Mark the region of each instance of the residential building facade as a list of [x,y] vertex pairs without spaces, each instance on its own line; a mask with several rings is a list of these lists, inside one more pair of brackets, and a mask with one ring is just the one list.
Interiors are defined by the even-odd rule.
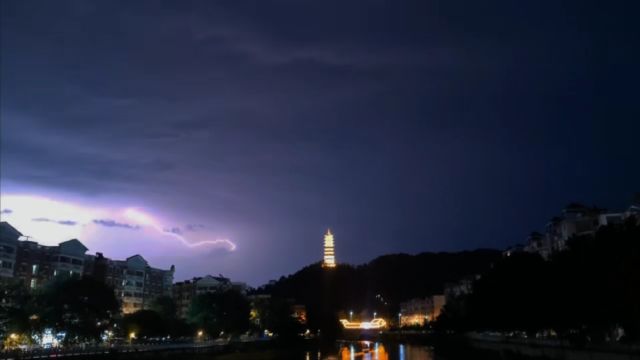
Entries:
[[22,234],[6,222],[1,222],[0,227],[0,277],[20,281],[31,289],[37,289],[55,277],[81,277],[84,272],[84,259],[87,249],[77,238],[62,242],[55,246],[42,245],[37,242],[28,240],[21,240]]
[[423,298],[417,298],[409,300],[400,304],[400,316],[399,318],[401,327],[419,326],[423,326],[428,323],[437,319],[446,303],[446,299],[444,294],[437,294]]
[[551,218],[545,227],[544,233],[533,232],[527,239],[525,245],[516,245],[509,248],[502,253],[506,256],[509,256],[517,252],[526,252],[540,254],[544,259],[549,259],[553,253],[565,250],[570,239],[577,236],[589,236],[594,234],[601,227],[621,224],[626,221],[631,220],[640,223],[640,195],[636,195],[628,209],[624,211],[611,212],[606,210],[595,207],[590,207],[575,203],[571,203],[564,208],[561,215]]
[[[198,277],[173,284],[171,293],[176,305],[176,311],[179,318],[185,319],[188,315],[189,309],[194,298],[198,295],[209,293],[213,293],[230,289],[235,287],[229,279],[222,276],[214,277],[216,276],[207,275],[203,277]],[[239,282],[237,285],[239,291],[243,291],[244,288]]]
[[16,258],[18,246],[19,238],[23,236],[21,233],[7,222],[0,222],[0,280],[14,278],[14,269],[16,262]]
[[154,268],[140,255],[135,255],[123,260],[113,260],[104,257],[101,253],[86,256],[87,268],[85,275],[91,276],[113,287],[115,293],[121,304],[123,313],[127,314],[150,308],[154,300],[162,296],[171,296],[171,291],[175,269],[173,265],[167,270]]

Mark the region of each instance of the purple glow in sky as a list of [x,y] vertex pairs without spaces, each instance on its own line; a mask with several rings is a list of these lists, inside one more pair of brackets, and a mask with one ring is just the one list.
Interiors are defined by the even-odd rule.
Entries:
[[[154,216],[137,208],[123,208],[87,206],[57,199],[28,195],[14,195],[3,192],[0,196],[2,207],[1,220],[9,222],[32,240],[48,245],[54,245],[72,238],[78,238],[90,249],[89,253],[102,252],[107,256],[121,259],[137,253],[142,254],[154,265],[167,267],[171,259],[165,257],[167,253],[174,254],[176,258],[187,257],[197,258],[206,253],[229,252],[236,251],[236,245],[229,239],[218,238],[203,224],[165,224]],[[178,271],[177,276],[190,276],[196,274],[195,269],[183,268]]]
[[114,259],[141,253],[154,267],[176,266],[176,279],[219,273],[256,286],[321,260],[323,235],[328,227],[335,233],[337,259],[357,265],[387,253],[462,250],[482,247],[503,248],[522,241],[533,230],[538,230],[567,203],[578,201],[613,209],[625,208],[640,184],[638,161],[640,54],[636,4],[598,1],[369,1],[365,2],[277,0],[271,1],[54,1],[0,0],[0,217],[46,244],[74,238]]

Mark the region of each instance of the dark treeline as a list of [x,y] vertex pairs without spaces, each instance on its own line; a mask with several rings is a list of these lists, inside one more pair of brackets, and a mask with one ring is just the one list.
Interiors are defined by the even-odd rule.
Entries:
[[640,341],[640,226],[632,220],[620,225],[603,227],[593,236],[576,237],[570,240],[568,250],[558,253],[547,262],[537,255],[522,253],[503,258],[475,284],[473,293],[448,304],[438,323],[439,328],[463,331],[473,330],[488,331],[524,331],[532,335],[541,332],[569,338],[581,339],[595,342],[617,340]]
[[400,302],[408,299],[442,293],[445,282],[453,282],[470,275],[487,271],[492,263],[498,260],[501,255],[499,251],[491,250],[478,250],[454,253],[423,253],[416,255],[401,254],[381,256],[366,264],[358,266],[340,265],[332,269],[323,269],[319,263],[308,266],[292,275],[285,277],[274,283],[257,290],[261,293],[267,293],[276,298],[287,299],[294,299],[297,303],[305,305],[307,310],[308,326],[312,329],[323,329],[325,333],[336,331],[338,313],[352,310],[357,313],[364,311],[371,313],[375,311],[381,316],[392,317],[397,313]]
[[174,301],[169,296],[157,298],[150,304],[149,309],[125,315],[120,314],[120,306],[112,288],[99,281],[89,278],[58,278],[33,292],[18,282],[3,285],[0,294],[0,335],[5,341],[5,346],[11,347],[13,343],[20,344],[31,344],[47,330],[53,334],[66,333],[63,343],[67,344],[99,342],[108,342],[150,340],[156,338],[195,338],[199,333],[201,338],[216,337],[222,332],[237,334],[252,330],[258,330],[257,324],[250,323],[250,305],[246,296],[232,289],[220,292],[200,295],[195,297],[186,319],[178,319]]

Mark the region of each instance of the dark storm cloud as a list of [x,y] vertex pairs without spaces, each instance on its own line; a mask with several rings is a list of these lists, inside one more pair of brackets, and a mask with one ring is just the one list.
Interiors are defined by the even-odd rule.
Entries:
[[114,220],[108,219],[94,219],[93,222],[94,224],[103,226],[108,227],[113,227],[129,229],[134,230],[138,230],[141,226],[118,222]]
[[55,220],[47,218],[41,217],[37,217],[39,218],[33,218],[32,221],[37,222],[48,222],[55,223],[60,225],[73,226],[77,225],[77,221],[67,220]]
[[[506,245],[519,241],[568,201],[576,200],[621,208],[640,181],[634,145],[640,129],[636,85],[639,81],[638,26],[632,6],[588,1],[546,2],[373,1],[365,3],[280,1],[220,2],[59,2],[34,3],[8,0],[2,2],[2,42],[0,134],[3,189],[19,185],[83,195],[103,201],[119,199],[153,205],[179,221],[206,222],[207,228],[177,226],[178,232],[222,230],[236,236],[238,254],[274,277],[317,259],[324,227],[335,229],[340,258],[358,263],[384,252],[454,249]],[[253,279],[259,277],[229,259],[228,270]],[[268,254],[297,253],[288,263]]]
[[191,231],[193,232],[205,229],[205,226],[202,224],[188,224],[184,226],[187,231]]
[[78,223],[77,222],[69,220],[60,220],[62,221],[57,221],[58,224],[63,225],[74,226]]
[[183,233],[182,229],[181,229],[178,227],[174,227],[172,228],[164,229],[164,232],[171,233],[175,234],[180,235]]
[[171,233],[179,235],[183,235],[185,231],[186,232],[195,232],[202,231],[206,227],[202,224],[186,224],[183,228],[179,227],[175,227],[163,229],[164,232]]

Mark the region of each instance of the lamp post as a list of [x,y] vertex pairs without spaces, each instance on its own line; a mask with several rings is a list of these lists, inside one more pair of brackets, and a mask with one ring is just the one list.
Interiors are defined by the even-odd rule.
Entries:
[[129,342],[131,346],[133,339],[135,339],[136,334],[134,333],[136,332],[130,332],[129,335]]
[[401,323],[402,313],[398,313],[398,327],[400,330],[401,326]]
[[373,315],[373,319],[375,319],[377,315],[377,312],[374,311]]
[[353,310],[349,311],[349,320],[351,323],[353,315],[353,311],[351,311]]

